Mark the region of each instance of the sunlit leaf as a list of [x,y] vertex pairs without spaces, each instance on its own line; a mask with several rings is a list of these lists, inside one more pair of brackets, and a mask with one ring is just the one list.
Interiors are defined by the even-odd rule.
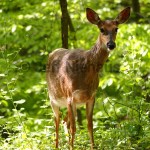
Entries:
[[15,104],[22,104],[26,102],[26,100],[24,99],[20,99],[22,100],[14,101]]
[[107,83],[108,83],[108,86],[111,86],[113,82],[113,79],[110,78]]
[[4,77],[6,75],[4,74],[0,74],[0,77]]
[[16,31],[17,27],[17,25],[15,23],[12,27],[11,32],[12,30],[12,33]]

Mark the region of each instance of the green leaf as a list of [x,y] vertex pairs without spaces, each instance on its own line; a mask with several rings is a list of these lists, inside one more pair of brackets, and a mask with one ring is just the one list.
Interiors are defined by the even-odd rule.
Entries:
[[26,100],[24,99],[22,99],[20,100],[13,102],[17,104],[21,104],[25,103]]

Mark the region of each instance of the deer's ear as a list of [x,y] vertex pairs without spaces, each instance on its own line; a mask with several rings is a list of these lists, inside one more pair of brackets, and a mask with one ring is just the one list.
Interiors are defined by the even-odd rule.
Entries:
[[121,24],[127,21],[130,16],[130,7],[128,7],[126,8],[120,12],[116,19],[115,20],[120,24]]
[[102,22],[101,21],[97,13],[93,10],[89,8],[86,8],[86,14],[88,21],[92,23],[93,24],[97,25],[100,23],[98,22]]

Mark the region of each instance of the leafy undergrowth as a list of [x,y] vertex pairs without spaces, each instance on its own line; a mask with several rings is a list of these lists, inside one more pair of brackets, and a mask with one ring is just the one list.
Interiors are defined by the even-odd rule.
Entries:
[[[11,6],[4,1],[1,5],[3,9],[0,11],[1,19],[0,38],[1,36],[0,47],[0,106],[0,150],[55,150],[55,131],[53,115],[47,94],[47,88],[45,80],[45,66],[48,53],[57,47],[60,47],[60,33],[55,31],[60,30],[60,14],[58,2],[44,1],[23,1],[14,0]],[[111,54],[100,75],[100,83],[97,93],[96,102],[94,110],[94,128],[95,150],[149,150],[150,148],[150,70],[150,31],[149,24],[139,24],[131,23],[120,25],[116,41],[117,47]],[[76,33],[78,47],[82,47],[86,49],[90,49],[92,44],[95,42],[99,32],[96,27],[86,23],[80,24],[85,18],[85,10],[82,10],[79,1],[69,1],[71,7],[69,8],[72,15],[78,31]],[[77,129],[75,141],[75,150],[90,150],[90,144],[88,135],[86,119],[83,119],[83,126],[81,129],[77,124]],[[103,2],[105,7],[101,9],[97,8],[99,2],[93,1],[93,8],[96,7],[104,18],[109,15],[110,16],[117,12],[112,13],[108,7],[115,8],[113,4]],[[61,122],[60,129],[59,147],[62,150],[68,149],[68,136],[64,132],[63,125]],[[84,106],[81,110],[82,117],[86,118]],[[70,47],[74,47],[75,43],[70,41]],[[92,2],[84,5],[91,7]],[[143,11],[147,12],[147,9],[142,7]],[[147,22],[144,17],[141,22]],[[63,110],[62,117],[66,111]],[[118,0],[117,7],[120,7]],[[83,11],[79,14],[77,11]],[[33,6],[35,6],[33,13]]]

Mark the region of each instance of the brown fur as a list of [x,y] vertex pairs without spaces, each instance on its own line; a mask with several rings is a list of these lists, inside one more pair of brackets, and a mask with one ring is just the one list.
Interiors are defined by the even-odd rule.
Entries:
[[[62,49],[58,49],[49,55],[49,60],[47,66],[47,74],[48,88],[50,93],[53,93],[53,96],[57,102],[57,99],[65,98],[67,100],[68,97],[73,97],[74,101],[78,104],[79,103],[84,103],[90,99],[94,96],[95,96],[99,81],[99,71],[102,67],[108,56],[109,52],[108,53],[106,49],[101,48],[99,40],[98,40],[94,47],[93,46],[92,50],[87,51],[83,50],[69,50],[61,48]],[[80,94],[77,97],[76,94]]]

